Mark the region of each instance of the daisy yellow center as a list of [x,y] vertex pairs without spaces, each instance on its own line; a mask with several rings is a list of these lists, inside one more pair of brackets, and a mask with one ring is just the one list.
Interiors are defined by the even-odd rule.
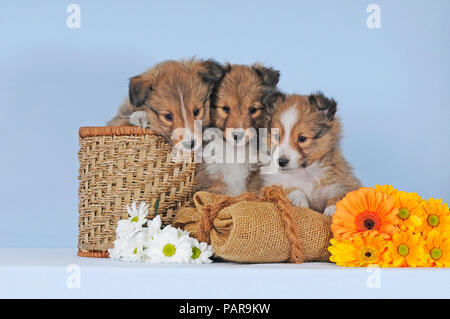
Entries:
[[397,251],[400,256],[407,256],[409,253],[409,247],[405,244],[401,244],[397,247]]
[[201,253],[201,250],[199,248],[195,247],[193,247],[192,250],[192,259],[196,259],[200,257]]
[[176,247],[172,244],[166,244],[163,248],[163,254],[168,257],[170,257],[174,255],[176,251]]
[[441,258],[442,254],[442,250],[438,248],[433,248],[430,253],[431,257],[435,260],[437,260]]
[[137,254],[137,249],[136,247],[133,251],[133,254]]
[[361,248],[360,253],[360,259],[364,264],[368,264],[376,262],[378,257],[378,252],[375,248],[368,246]]
[[427,221],[430,226],[435,227],[440,224],[439,223],[440,221],[438,216],[433,214],[428,217]]
[[399,210],[398,217],[403,220],[407,219],[410,215],[410,213],[409,209],[405,208],[402,208]]
[[132,224],[134,222],[138,222],[138,216],[136,216],[132,218],[131,220]]
[[358,229],[358,231],[377,230],[380,228],[380,219],[377,213],[369,211],[366,211],[361,213],[356,216],[355,223]]

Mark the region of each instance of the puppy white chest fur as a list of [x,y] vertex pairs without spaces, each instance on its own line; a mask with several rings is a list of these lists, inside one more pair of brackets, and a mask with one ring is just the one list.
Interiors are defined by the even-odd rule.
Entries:
[[339,190],[339,184],[321,185],[321,181],[327,168],[322,167],[319,162],[316,162],[306,168],[300,168],[284,172],[280,171],[272,174],[263,175],[263,180],[265,185],[281,185],[284,189],[294,188],[296,189],[289,194],[289,197],[295,206],[309,207],[322,212],[325,208],[328,200],[337,194]]
[[304,169],[301,168],[284,172],[283,171],[279,171],[273,174],[268,174],[263,176],[264,181],[265,185],[271,185],[278,184],[286,188],[296,188],[304,192],[308,197],[312,194],[315,187],[320,181],[321,177],[323,173],[323,169],[319,165],[318,163],[315,163],[310,166]]
[[256,168],[256,163],[249,162],[249,157],[256,157],[256,151],[247,145],[235,146],[225,142],[220,139],[216,139],[210,142],[205,146],[204,158],[207,163],[206,166],[206,171],[212,180],[217,181],[222,181],[225,185],[225,194],[232,196],[237,196],[247,191],[248,189],[248,181],[250,172]]
[[250,169],[249,165],[245,164],[231,163],[211,163],[207,165],[206,170],[210,176],[216,179],[221,179],[226,186],[226,193],[231,196],[237,196],[246,191],[247,189],[247,185]]

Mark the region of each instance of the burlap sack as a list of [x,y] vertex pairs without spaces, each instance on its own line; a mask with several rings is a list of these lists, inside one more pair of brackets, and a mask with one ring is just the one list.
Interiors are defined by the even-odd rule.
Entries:
[[194,196],[194,207],[180,209],[172,224],[190,232],[191,236],[211,244],[214,250],[215,255],[229,261],[239,262],[260,263],[281,262],[288,261],[296,263],[307,261],[327,261],[329,257],[328,247],[332,234],[330,229],[331,219],[319,213],[306,208],[292,207],[280,186],[271,186],[263,190],[261,197],[247,193],[236,198],[204,192],[197,192]]

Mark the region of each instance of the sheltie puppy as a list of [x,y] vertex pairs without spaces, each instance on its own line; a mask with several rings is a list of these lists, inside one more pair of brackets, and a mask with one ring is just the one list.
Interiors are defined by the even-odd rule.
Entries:
[[288,95],[277,99],[274,105],[275,111],[270,123],[271,130],[278,129],[279,134],[272,134],[272,148],[277,157],[279,168],[276,173],[263,175],[264,186],[279,184],[288,192],[288,196],[294,206],[308,207],[312,209],[323,213],[327,216],[332,216],[336,209],[335,205],[347,192],[360,188],[360,181],[353,175],[351,167],[342,155],[339,144],[341,127],[340,121],[335,115],[337,108],[337,104],[334,99],[329,99],[320,92],[309,96],[303,95]]
[[220,64],[212,60],[198,60],[192,59],[177,61],[170,60],[159,63],[145,72],[130,79],[129,88],[129,96],[120,107],[115,117],[107,123],[111,126],[124,126],[131,125],[149,128],[165,138],[170,144],[174,145],[181,141],[184,147],[194,149],[196,145],[201,144],[202,132],[194,130],[194,120],[200,120],[203,127],[210,125],[210,98],[214,88],[220,81],[224,74],[224,69]]
[[243,65],[234,65],[226,64],[225,69],[225,75],[216,89],[212,98],[211,117],[211,126],[215,129],[215,133],[210,136],[204,135],[204,162],[197,167],[196,190],[200,190],[233,196],[237,196],[246,191],[258,191],[261,186],[261,182],[258,178],[258,128],[268,128],[270,116],[273,112],[269,98],[273,100],[276,95],[276,86],[279,80],[279,71],[257,64],[251,66]]

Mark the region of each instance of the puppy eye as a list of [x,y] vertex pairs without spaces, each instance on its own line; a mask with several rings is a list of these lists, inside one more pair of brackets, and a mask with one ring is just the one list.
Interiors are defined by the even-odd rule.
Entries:
[[164,115],[164,118],[168,121],[172,121],[173,119],[173,115],[170,113],[168,113]]
[[249,110],[249,112],[251,115],[256,113],[257,112],[257,108],[255,107],[251,107]]
[[298,142],[302,143],[306,141],[307,139],[305,136],[301,135],[298,137]]
[[229,113],[230,112],[230,108],[227,106],[225,106],[222,108],[225,113]]
[[200,112],[200,109],[196,108],[195,110],[194,108],[193,114],[196,118],[199,114]]

